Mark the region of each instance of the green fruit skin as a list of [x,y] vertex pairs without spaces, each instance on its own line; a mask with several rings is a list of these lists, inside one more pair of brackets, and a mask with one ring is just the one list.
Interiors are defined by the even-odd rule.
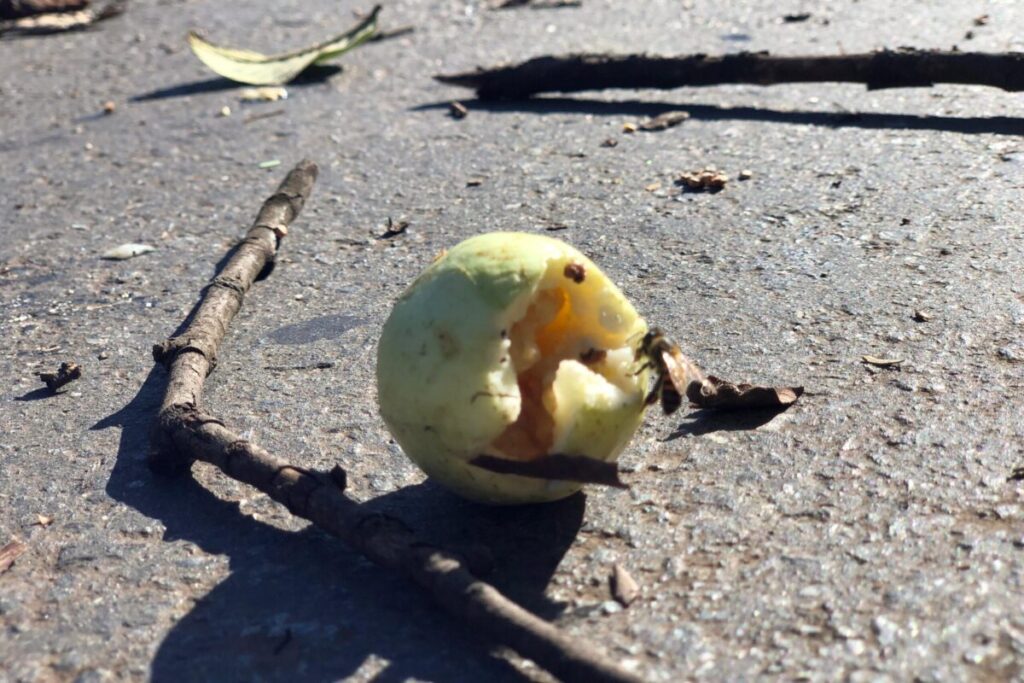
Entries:
[[[576,482],[546,480],[491,472],[468,464],[469,459],[494,450],[489,446],[520,413],[520,401],[515,370],[508,361],[507,330],[523,315],[551,267],[560,268],[567,262],[583,264],[590,278],[601,278],[605,285],[602,296],[614,306],[632,338],[643,334],[646,325],[625,298],[591,261],[560,240],[523,233],[490,233],[465,240],[434,262],[400,297],[383,329],[378,350],[377,375],[379,405],[383,419],[406,454],[429,476],[465,498],[496,505],[552,501],[571,495],[582,487]],[[605,460],[615,459],[641,423],[648,372],[639,372],[631,382],[629,400],[614,406],[582,406],[562,447],[564,451]]]

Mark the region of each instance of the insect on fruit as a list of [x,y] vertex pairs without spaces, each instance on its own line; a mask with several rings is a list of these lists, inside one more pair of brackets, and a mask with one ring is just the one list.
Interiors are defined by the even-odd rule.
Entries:
[[660,400],[664,412],[667,416],[678,410],[682,402],[682,396],[692,381],[701,381],[704,377],[694,364],[684,356],[679,346],[658,329],[654,328],[645,334],[636,351],[635,360],[647,359],[638,372],[648,368],[654,369],[657,374],[654,386],[645,399],[645,405],[650,405]]

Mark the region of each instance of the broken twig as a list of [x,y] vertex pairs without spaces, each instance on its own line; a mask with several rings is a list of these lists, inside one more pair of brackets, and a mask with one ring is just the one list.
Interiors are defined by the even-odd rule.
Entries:
[[55,393],[64,386],[78,379],[82,376],[82,369],[80,365],[72,362],[62,362],[56,372],[42,372],[37,374],[40,380],[44,382],[49,390]]
[[818,56],[776,56],[763,52],[711,56],[700,54],[676,57],[657,57],[642,55],[577,54],[564,56],[543,56],[518,64],[457,74],[434,76],[441,82],[475,89],[480,99],[514,99],[547,92],[574,92],[612,88],[642,88],[671,89],[680,87],[738,83],[764,85],[804,82],[862,82],[870,89],[905,87],[929,87],[936,83],[987,85],[1009,91],[1024,91],[1024,53],[968,53],[934,50],[900,49],[848,55]]
[[216,353],[250,286],[266,265],[274,260],[281,240],[308,197],[317,176],[317,165],[305,160],[290,172],[276,193],[264,203],[251,229],[205,292],[189,324],[181,334],[154,347],[154,357],[169,369],[168,384],[154,429],[150,466],[156,471],[169,474],[186,472],[195,459],[214,465],[234,479],[254,486],[299,516],[309,520],[381,566],[398,571],[429,592],[438,604],[473,630],[482,631],[566,681],[639,681],[587,644],[569,636],[515,604],[490,585],[474,577],[461,557],[421,542],[399,519],[371,511],[344,494],[344,471],[337,467],[330,473],[315,472],[291,465],[239,436],[200,408],[203,384],[216,363]]

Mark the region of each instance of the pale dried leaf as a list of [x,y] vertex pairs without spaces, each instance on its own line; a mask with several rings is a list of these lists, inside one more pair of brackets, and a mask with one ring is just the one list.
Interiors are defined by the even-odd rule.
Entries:
[[266,86],[255,88],[247,88],[242,90],[239,96],[240,100],[249,102],[258,101],[277,101],[287,99],[288,93],[286,88],[278,86]]
[[862,361],[866,364],[883,368],[892,368],[901,366],[904,361],[902,359],[888,358],[883,358],[870,355],[862,355]]
[[101,258],[111,260],[126,260],[144,254],[155,251],[155,247],[146,244],[134,243],[125,243],[102,253]]
[[352,29],[338,36],[310,47],[275,55],[267,55],[249,50],[217,46],[207,41],[194,31],[189,33],[188,42],[195,55],[210,69],[219,75],[234,81],[255,85],[280,85],[289,82],[310,66],[336,57],[356,47],[372,37],[377,28],[377,16],[380,10],[378,5],[362,22]]

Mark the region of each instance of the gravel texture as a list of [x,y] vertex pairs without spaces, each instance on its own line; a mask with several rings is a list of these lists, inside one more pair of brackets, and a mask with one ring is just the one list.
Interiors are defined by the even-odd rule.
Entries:
[[[0,546],[17,537],[29,547],[0,577],[0,681],[219,680],[545,680],[534,666],[482,644],[405,582],[380,571],[260,495],[199,466],[193,480],[161,481],[143,462],[164,376],[148,355],[182,321],[217,263],[291,165],[306,155],[320,163],[322,176],[271,277],[252,289],[208,385],[207,406],[233,428],[298,465],[347,468],[352,492],[448,546],[488,545],[497,562],[492,582],[537,613],[594,642],[649,680],[1007,680],[1024,674],[1024,484],[1010,476],[1024,461],[1024,239],[1024,124],[1021,95],[970,86],[869,92],[856,85],[737,86],[658,92],[621,91],[491,105],[431,81],[431,74],[567,51],[833,53],[895,46],[1021,51],[1024,6],[1017,2],[647,1],[585,0],[579,9],[489,11],[481,1],[390,2],[381,15],[384,29],[414,24],[413,34],[359,48],[327,80],[290,86],[287,101],[243,105],[237,88],[206,73],[184,44],[186,29],[199,26],[211,40],[268,51],[302,45],[351,25],[356,4],[318,0],[239,3],[135,0],[126,15],[79,34],[0,40],[0,216],[7,238],[0,243]],[[696,415],[650,419],[622,458],[631,491],[598,490],[542,507],[493,509],[460,501],[429,482],[401,455],[377,415],[373,371],[378,333],[394,299],[440,250],[482,230],[557,230],[616,280],[650,322],[669,330],[705,369],[731,379],[806,386],[808,392],[794,408],[769,421]],[[682,193],[672,183],[679,174],[709,167],[731,176],[721,193]],[[64,361],[78,362],[85,375],[50,397],[34,375]],[[622,127],[669,110],[687,110],[691,118],[666,131],[625,134]],[[607,578],[617,563],[636,580],[640,594],[626,609],[612,599]],[[101,253],[129,241],[157,249],[125,261],[100,260]],[[904,360],[899,370],[865,366],[864,354]],[[404,234],[381,241],[387,218],[410,222]],[[469,109],[461,120],[447,114],[456,97]]]

